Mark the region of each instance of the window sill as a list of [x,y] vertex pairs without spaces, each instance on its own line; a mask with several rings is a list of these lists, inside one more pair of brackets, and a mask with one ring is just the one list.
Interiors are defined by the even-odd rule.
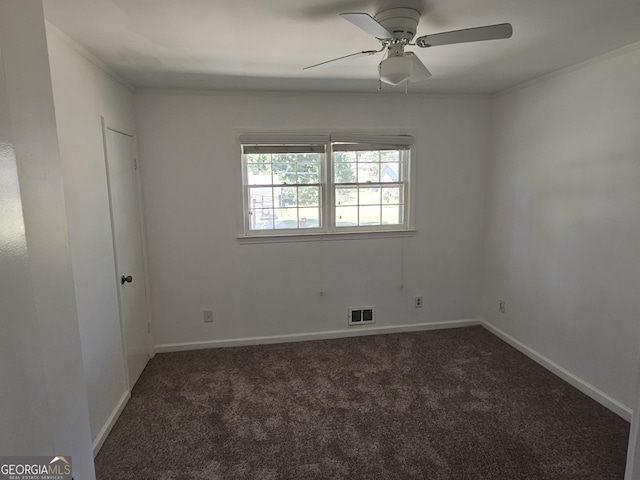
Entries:
[[409,237],[413,236],[417,233],[417,229],[408,229],[404,230],[387,230],[352,232],[331,232],[295,234],[276,234],[272,235],[238,236],[237,239],[240,244],[282,243],[289,242],[302,242],[325,241],[341,240],[362,239]]

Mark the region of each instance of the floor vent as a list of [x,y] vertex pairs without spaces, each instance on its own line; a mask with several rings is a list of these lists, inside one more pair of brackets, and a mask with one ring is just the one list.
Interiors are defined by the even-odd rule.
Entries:
[[371,306],[366,307],[357,307],[349,308],[348,320],[348,324],[351,326],[356,325],[371,324],[375,323],[375,314],[374,316],[375,307]]

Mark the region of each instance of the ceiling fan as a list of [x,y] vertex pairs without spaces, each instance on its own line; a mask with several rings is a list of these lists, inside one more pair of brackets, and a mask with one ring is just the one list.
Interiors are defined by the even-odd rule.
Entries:
[[376,38],[381,44],[381,48],[377,50],[366,50],[327,61],[304,68],[304,70],[319,68],[357,58],[376,54],[385,51],[385,57],[379,64],[379,80],[390,85],[397,85],[403,82],[418,82],[423,81],[431,77],[431,73],[418,57],[413,52],[405,51],[405,47],[416,45],[423,48],[444,45],[496,39],[510,38],[513,32],[511,24],[507,23],[465,29],[421,36],[416,39],[415,44],[411,42],[416,33],[421,13],[413,8],[393,8],[382,11],[373,17],[366,13],[343,13],[339,15]]

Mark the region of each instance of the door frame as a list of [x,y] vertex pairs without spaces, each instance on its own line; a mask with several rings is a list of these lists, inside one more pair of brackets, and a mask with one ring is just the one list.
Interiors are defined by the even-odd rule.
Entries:
[[[633,480],[639,477],[640,473],[640,368],[637,375],[635,404],[633,406],[633,413],[630,428],[629,440],[627,454],[627,459],[624,480]],[[638,357],[637,365],[640,365],[640,357]]]
[[146,310],[146,322],[148,326],[147,338],[149,359],[155,357],[155,345],[153,333],[153,317],[151,307],[149,275],[147,256],[146,231],[142,205],[141,185],[139,171],[139,159],[137,135],[135,131],[101,115],[102,130],[107,192],[109,203],[109,211],[111,226],[115,281],[117,285],[117,293],[124,371],[129,395],[132,389],[127,358],[126,334],[120,286],[117,279],[118,269],[118,261],[112,207],[111,190],[109,172],[109,159],[107,134],[109,130],[131,137],[133,141],[133,152],[136,165],[134,169],[135,179],[135,192],[139,222],[142,256],[142,261],[145,286],[144,286]]

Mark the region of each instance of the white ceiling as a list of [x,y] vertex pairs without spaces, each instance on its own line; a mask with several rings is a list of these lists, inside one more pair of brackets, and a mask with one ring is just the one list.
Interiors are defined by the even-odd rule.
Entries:
[[[86,48],[137,88],[209,88],[222,89],[377,92],[377,55],[323,69],[303,72],[303,67],[355,52],[378,48],[377,41],[337,15],[342,12],[364,12],[374,15],[386,7],[407,7],[419,9],[422,13],[417,36],[509,21],[515,31],[511,39],[425,48],[412,47],[433,74],[427,82],[411,84],[410,91],[428,93],[494,93],[566,66],[573,65],[618,48],[640,41],[640,0],[630,0],[267,0],[44,0],[46,19]],[[403,91],[404,87],[383,86],[383,91]]]

